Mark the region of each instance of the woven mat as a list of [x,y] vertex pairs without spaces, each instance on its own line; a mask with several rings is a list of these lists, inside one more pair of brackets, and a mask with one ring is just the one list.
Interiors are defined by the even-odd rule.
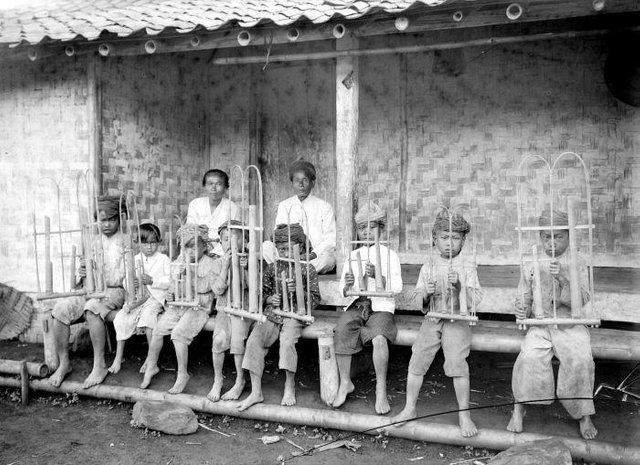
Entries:
[[0,340],[14,339],[30,326],[34,307],[32,299],[27,295],[8,285],[0,283]]

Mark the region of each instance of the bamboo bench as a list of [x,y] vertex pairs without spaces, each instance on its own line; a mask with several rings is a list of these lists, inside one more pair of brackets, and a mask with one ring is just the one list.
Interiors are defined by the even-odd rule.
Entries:
[[[472,350],[509,353],[518,353],[525,333],[516,327],[513,312],[513,303],[520,273],[518,266],[480,266],[478,271],[480,281],[485,292],[485,297],[477,309],[480,320],[472,329]],[[603,321],[625,323],[629,326],[640,323],[640,271],[633,269],[607,268],[595,268],[596,302]],[[403,264],[404,291],[396,298],[397,306],[396,323],[399,329],[395,345],[412,346],[423,318],[418,300],[413,294],[420,266]],[[618,360],[640,360],[640,331],[625,329],[590,328],[592,349],[594,358]],[[340,311],[330,310],[315,310],[315,322],[303,329],[302,338],[316,339],[328,331],[332,331],[340,315]],[[340,308],[348,302],[339,291],[339,277],[332,275],[320,276],[320,287],[323,306]],[[211,316],[204,329],[212,332],[215,325],[215,316]],[[500,315],[510,321],[497,321],[489,320],[492,314]],[[111,322],[115,316],[115,310],[106,318]]]

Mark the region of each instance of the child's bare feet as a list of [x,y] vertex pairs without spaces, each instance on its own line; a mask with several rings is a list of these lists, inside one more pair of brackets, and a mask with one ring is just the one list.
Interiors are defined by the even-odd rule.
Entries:
[[210,391],[207,395],[207,398],[212,402],[216,402],[220,400],[221,389],[222,387],[222,380],[221,380],[215,377],[213,385]]
[[57,369],[48,379],[49,384],[55,387],[59,387],[63,381],[67,374],[71,373],[72,368],[69,362],[61,362]]
[[144,374],[146,370],[147,364],[148,363],[146,359],[145,359],[144,363],[141,366],[139,370],[139,373]]
[[108,372],[112,374],[116,374],[120,371],[121,367],[122,361],[121,359],[116,358],[108,369]]
[[83,389],[87,389],[98,384],[102,383],[108,374],[109,373],[106,366],[98,366],[93,368],[92,372],[89,375],[85,380],[83,384]]
[[589,415],[583,417],[579,420],[580,430],[581,434],[583,438],[589,440],[593,439],[597,436],[598,432],[593,423]]
[[387,414],[391,410],[389,402],[386,393],[386,386],[376,387],[376,393],[375,410],[377,414],[382,415]]
[[284,393],[281,401],[281,405],[286,406],[292,406],[296,404],[295,389],[295,382],[291,383],[292,382],[285,382]]
[[231,389],[222,395],[222,400],[237,400],[243,392],[245,385],[245,381],[243,380],[241,381],[237,381]]
[[461,411],[463,412],[459,412],[459,424],[462,436],[467,438],[470,437],[475,436],[478,432],[477,428],[475,424],[471,419],[470,412],[466,411]]
[[252,391],[249,396],[242,401],[238,406],[238,411],[243,411],[256,404],[264,401],[262,393],[256,393]]
[[355,387],[350,380],[344,382],[341,380],[336,398],[334,400],[332,405],[334,408],[338,408],[344,404],[348,395],[354,391]]
[[401,422],[393,425],[394,426],[399,427],[403,425],[408,421],[415,418],[417,415],[416,408],[411,408],[405,407],[398,415],[392,418],[392,423]]
[[173,387],[168,390],[168,394],[178,394],[183,392],[190,378],[189,373],[184,373],[178,372],[176,380]]
[[524,407],[520,404],[515,404],[513,412],[510,420],[506,430],[516,433],[522,433],[523,429]]
[[149,385],[153,377],[160,372],[159,366],[155,365],[152,367],[146,367],[146,368],[143,380],[139,387],[142,389],[146,389]]

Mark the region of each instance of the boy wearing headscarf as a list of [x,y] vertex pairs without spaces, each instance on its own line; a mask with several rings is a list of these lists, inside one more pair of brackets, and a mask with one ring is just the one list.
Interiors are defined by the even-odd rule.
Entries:
[[[144,377],[140,386],[143,390],[148,387],[152,379],[160,370],[156,363],[163,345],[164,336],[170,335],[176,352],[177,365],[177,376],[174,386],[167,391],[171,394],[182,393],[190,379],[187,371],[188,363],[188,346],[204,327],[209,318],[214,297],[214,293],[219,294],[226,288],[226,273],[222,273],[218,262],[206,254],[208,238],[206,230],[195,224],[185,224],[177,232],[177,239],[183,246],[180,254],[172,265],[170,286],[166,298],[166,308],[157,322],[148,351]],[[171,304],[178,298],[176,294],[177,283],[185,278],[187,271],[186,264],[197,263],[195,274],[192,278],[195,293],[193,297],[198,306],[184,306]]]
[[[53,309],[52,314],[54,320],[53,327],[57,354],[60,361],[58,368],[48,380],[51,385],[59,387],[68,373],[72,371],[68,350],[70,331],[70,325],[84,317],[88,325],[94,353],[93,369],[82,385],[85,389],[103,382],[108,373],[105,358],[104,349],[106,338],[104,319],[110,311],[121,309],[124,303],[125,293],[122,284],[125,274],[123,255],[123,238],[120,232],[120,213],[126,214],[126,208],[121,204],[119,196],[103,196],[98,199],[97,221],[100,229],[100,237],[94,238],[93,250],[101,250],[104,258],[103,271],[107,287],[104,291],[104,298],[88,298],[84,296],[69,297],[57,301]],[[87,272],[84,258],[80,258],[79,278],[78,288],[86,278]]]
[[[264,268],[263,279],[263,296],[267,321],[259,325],[255,325],[247,341],[242,367],[250,372],[252,392],[238,405],[238,410],[242,411],[257,403],[263,402],[261,379],[264,371],[265,357],[270,346],[279,338],[279,369],[285,370],[286,377],[283,397],[280,405],[289,406],[296,404],[295,391],[295,375],[298,360],[296,346],[305,323],[293,318],[287,318],[274,314],[272,310],[282,307],[282,300],[291,297],[291,312],[298,312],[295,277],[290,275],[290,262],[276,259],[275,263],[269,264]],[[289,259],[290,246],[299,245],[303,261],[307,250],[307,238],[302,227],[298,224],[281,224],[274,230],[274,241],[279,257]],[[301,263],[305,305],[310,306],[312,310],[318,305],[321,299],[317,274],[312,264]],[[281,278],[283,271],[287,276],[287,289],[282,292]],[[307,302],[307,288],[310,298],[311,302]]]
[[[452,378],[459,409],[459,423],[462,437],[470,437],[477,434],[477,427],[471,419],[468,409],[470,393],[469,370],[466,360],[470,352],[471,340],[471,330],[467,321],[430,318],[428,314],[424,318],[413,348],[408,370],[405,407],[393,420],[397,422],[413,419],[417,416],[416,407],[419,393],[425,376],[440,348],[442,348],[445,360],[444,365],[445,374]],[[421,269],[416,287],[416,294],[421,297],[424,314],[432,310],[439,313],[450,313],[452,307],[457,314],[460,310],[460,291],[462,281],[466,286],[467,308],[482,301],[483,294],[479,284],[474,264],[460,255],[470,228],[469,223],[459,214],[444,209],[437,214],[432,233],[432,239],[435,249]]]
[[[394,319],[395,305],[395,297],[355,297],[345,313],[340,318],[335,329],[335,350],[340,380],[338,392],[332,405],[337,408],[344,404],[349,393],[353,392],[354,386],[351,377],[351,363],[353,355],[361,351],[364,345],[371,342],[373,346],[373,361],[376,374],[376,393],[375,412],[383,415],[390,411],[386,388],[386,380],[388,361],[388,344],[395,341],[397,330]],[[344,263],[339,288],[343,290],[343,295],[353,287],[367,291],[375,291],[376,255],[374,239],[377,230],[379,237],[386,227],[386,213],[375,203],[360,208],[355,216],[358,238],[366,243],[351,253]],[[384,289],[395,294],[401,293],[403,284],[399,259],[396,253],[384,245],[380,245],[380,267]],[[361,256],[362,269],[358,269],[357,255]]]
[[[313,249],[311,253],[311,263],[319,274],[329,273],[336,268],[336,226],[334,210],[329,203],[313,195],[312,191],[315,186],[316,178],[316,169],[312,163],[302,160],[297,160],[289,167],[289,175],[295,195],[279,203],[276,216],[275,225],[300,223]],[[265,258],[268,262],[272,262],[272,246],[268,245],[265,251]]]
[[[550,405],[554,396],[554,376],[551,362],[554,354],[559,361],[558,376],[556,393],[561,403],[573,419],[578,420],[581,434],[586,439],[596,438],[597,431],[590,417],[596,413],[592,398],[594,382],[594,363],[591,348],[589,330],[583,325],[546,325],[529,327],[513,369],[512,386],[515,401]],[[556,303],[556,317],[561,318],[571,318],[571,291],[569,277],[570,259],[567,251],[569,244],[568,218],[566,213],[553,210],[553,230],[540,231],[540,239],[545,253],[552,261],[540,261],[540,285],[542,292],[542,305],[545,318],[553,318],[553,299]],[[524,269],[519,283],[515,305],[517,319],[525,319],[533,313],[533,263]],[[588,269],[582,258],[578,255],[578,265],[582,306],[590,301],[588,282]],[[524,404],[516,403],[507,430],[518,433],[523,431]],[[551,215],[549,209],[539,217],[539,226],[551,226]],[[558,225],[568,229],[555,229]]]

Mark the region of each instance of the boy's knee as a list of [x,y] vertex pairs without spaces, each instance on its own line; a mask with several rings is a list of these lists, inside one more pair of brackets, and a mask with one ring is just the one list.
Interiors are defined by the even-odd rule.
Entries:
[[377,335],[372,339],[372,343],[375,348],[380,348],[387,347],[388,343],[386,337],[385,337],[381,335]]

